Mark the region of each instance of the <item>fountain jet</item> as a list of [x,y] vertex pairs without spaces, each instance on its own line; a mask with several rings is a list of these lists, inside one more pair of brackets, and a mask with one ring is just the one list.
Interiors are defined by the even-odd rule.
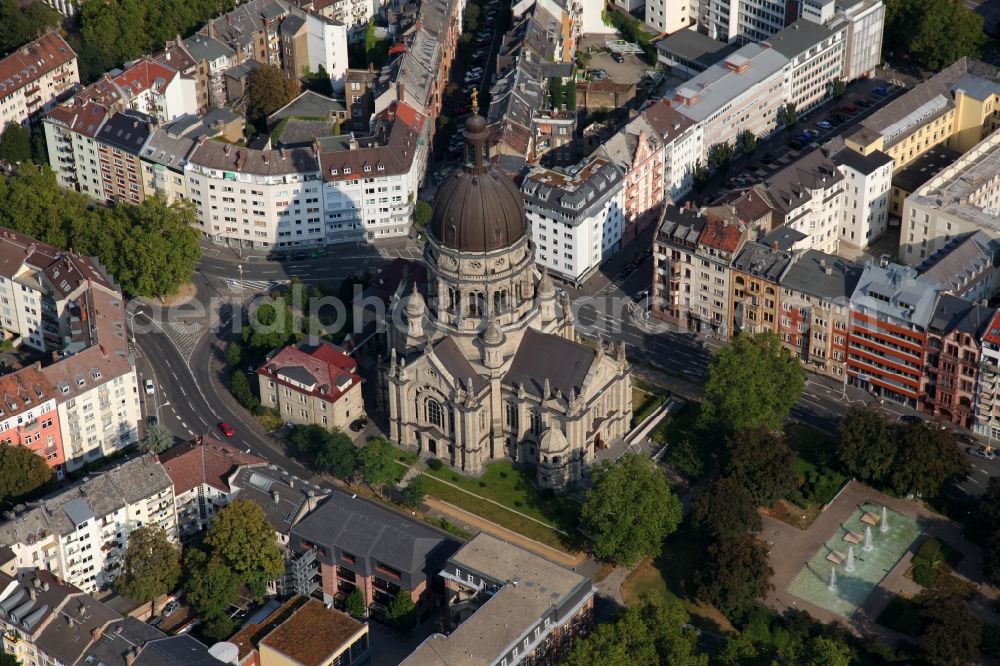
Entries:
[[849,545],[848,552],[845,567],[845,571],[849,572],[853,572],[855,569],[855,557],[853,549],[853,545]]
[[830,591],[837,592],[837,579],[835,567],[831,567],[828,588]]
[[885,533],[889,531],[889,528],[887,520],[887,508],[883,505],[882,510],[880,526],[880,532]]
[[866,526],[865,539],[863,550],[865,552],[871,552],[874,548],[872,534],[871,525]]

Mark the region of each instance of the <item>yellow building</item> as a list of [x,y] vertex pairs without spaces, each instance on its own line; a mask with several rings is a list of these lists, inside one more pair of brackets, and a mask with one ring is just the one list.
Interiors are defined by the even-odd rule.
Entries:
[[[894,159],[894,172],[898,172],[932,148],[942,144],[964,154],[1000,126],[1000,80],[996,68],[974,59],[963,58],[874,113],[863,121],[859,130],[846,138],[846,145],[864,155],[877,151],[883,151]],[[890,210],[900,211],[907,192],[895,187],[890,202]]]

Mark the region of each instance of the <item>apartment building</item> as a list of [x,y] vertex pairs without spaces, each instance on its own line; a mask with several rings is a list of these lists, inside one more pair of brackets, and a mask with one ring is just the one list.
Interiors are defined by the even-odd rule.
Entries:
[[830,157],[826,149],[818,148],[809,152],[771,176],[765,182],[768,195],[776,210],[775,227],[783,226],[805,235],[805,247],[836,255],[841,233],[841,221],[844,204],[844,177]]
[[938,418],[968,428],[973,426],[975,421],[975,408],[980,360],[980,342],[996,313],[996,309],[987,307],[950,294],[940,294],[927,329],[927,343],[922,409]]
[[105,193],[97,151],[96,135],[111,112],[104,105],[81,98],[74,98],[51,110],[45,117],[43,123],[50,166],[54,172],[58,183],[63,188],[80,192],[98,200],[103,200]]
[[319,425],[327,429],[346,429],[352,420],[359,418],[365,413],[361,393],[361,379],[357,372],[357,361],[331,344],[321,341],[319,345],[302,344],[289,346],[272,352],[256,371],[261,403],[279,411],[286,421],[307,425]]
[[[845,29],[843,76],[844,81],[852,81],[869,75],[882,61],[882,44],[886,9],[882,0],[846,0],[836,5],[833,17],[826,24],[833,30]],[[808,18],[805,9],[809,3],[804,1],[802,17]]]
[[595,157],[585,163],[566,170],[553,170],[537,167],[524,178],[521,189],[525,203],[525,214],[532,227],[532,237],[536,246],[536,262],[554,274],[574,283],[580,283],[596,270],[602,261],[619,249],[626,224],[624,216],[625,203],[622,171],[606,159]]
[[990,300],[1000,291],[1000,268],[996,267],[997,259],[1000,254],[1000,241],[981,231],[960,234],[954,237],[943,247],[917,266],[917,272],[928,278],[936,280],[941,286],[942,292],[961,297],[972,302],[982,302]]
[[318,579],[324,602],[341,601],[355,589],[360,590],[371,613],[375,615],[382,613],[399,590],[405,590],[421,611],[431,608],[440,598],[434,576],[457,549],[459,544],[420,522],[374,503],[339,492],[334,492],[314,511],[292,528],[289,549],[293,554],[314,551],[316,562],[314,577]]
[[176,522],[173,488],[170,478],[151,454],[134,458],[105,471],[93,474],[85,480],[41,501],[29,503],[23,510],[5,512],[0,527],[0,544],[13,550],[17,569],[47,569],[64,581],[90,594],[109,586],[120,569],[130,532],[142,525],[160,525],[172,539],[176,539]]
[[779,333],[780,323],[780,279],[792,260],[791,253],[763,243],[752,241],[745,244],[731,262],[731,278],[729,330],[733,336],[739,332],[758,333],[767,331]]
[[227,102],[224,78],[225,71],[235,64],[235,52],[222,42],[202,34],[196,34],[182,40],[171,40],[166,42],[164,50],[150,57],[159,63],[177,69],[181,74],[195,81],[198,113],[206,113],[208,109],[221,106]]
[[140,154],[151,132],[151,118],[134,110],[115,114],[106,120],[97,134],[98,161],[101,171],[101,181],[104,187],[104,199],[110,203],[127,203],[136,205],[142,202],[145,197]]
[[840,380],[845,379],[848,335],[850,319],[850,298],[860,279],[863,266],[841,257],[812,250],[795,255],[780,280],[780,317],[778,331],[782,342],[809,370]]
[[884,152],[893,158],[896,172],[934,147],[943,144],[960,152],[967,152],[1000,126],[1000,78],[995,67],[974,59],[963,58],[889,103],[862,121],[858,130],[846,138],[847,145],[865,155],[877,150]]
[[236,495],[234,499],[252,502],[261,508],[268,522],[274,530],[276,539],[279,545],[288,546],[292,529],[306,516],[317,508],[331,492],[309,483],[273,465],[244,465],[237,468],[228,478],[228,484]]
[[447,636],[437,633],[428,637],[401,663],[405,666],[442,666],[459,663],[505,665],[558,663],[571,649],[577,640],[591,631],[595,589],[588,578],[486,533],[480,533],[449,558],[440,573],[446,588],[448,612],[458,627]]
[[30,366],[0,377],[0,392],[3,396],[0,406],[0,446],[24,446],[39,455],[61,476],[65,459],[56,404],[56,391],[36,367]]
[[0,60],[0,131],[10,122],[25,125],[39,114],[46,112],[79,82],[77,55],[57,32],[52,31],[19,48]]
[[184,166],[197,144],[193,138],[172,133],[168,127],[153,127],[140,155],[144,198],[161,194],[168,204],[188,198],[186,176]]
[[996,312],[984,330],[980,338],[980,352],[974,411],[975,416],[974,429],[977,434],[984,435],[991,439],[1000,439],[1000,400],[998,400],[998,380],[1000,380],[1000,312]]
[[866,389],[881,397],[916,409],[921,402],[928,327],[937,301],[939,286],[934,280],[918,276],[915,269],[891,263],[884,267],[868,263],[851,298],[851,316],[848,340],[847,370],[849,383]]
[[367,0],[304,0],[300,0],[299,5],[304,9],[344,25],[347,29],[348,37],[352,42],[363,38],[369,22],[372,19],[375,5]]
[[899,257],[908,265],[915,266],[944,247],[957,236],[981,230],[993,238],[1000,237],[1000,132],[994,132],[951,165],[933,177],[905,199],[901,224]]
[[692,26],[697,21],[697,0],[645,0],[645,25],[652,30],[654,34],[671,34]]
[[788,59],[788,87],[785,92],[786,101],[794,104],[799,113],[807,111],[821,102],[831,94],[833,81],[844,80],[844,49],[846,41],[846,28],[832,30],[824,25],[801,19],[766,39],[763,44],[776,50]]
[[674,75],[684,79],[688,79],[698,75],[710,67],[722,61],[736,50],[739,46],[718,41],[692,28],[677,31],[656,43],[657,55],[657,62],[667,68]]
[[843,177],[842,189],[843,195],[840,219],[840,242],[863,249],[883,236],[888,229],[889,207],[889,196],[893,175],[893,159],[879,150],[864,156],[848,147],[833,154],[832,159]]
[[785,104],[786,74],[789,60],[775,49],[756,44],[749,44],[729,55],[722,63],[714,65],[674,90],[672,96],[673,107],[693,122],[702,126],[705,139],[704,153],[701,157],[704,163],[710,144],[726,142],[733,143],[738,133],[746,129],[758,136],[767,136],[777,127],[777,111]]
[[[194,114],[198,112],[196,88],[194,79],[182,76],[178,70],[159,63],[149,58],[143,58],[127,67],[122,73],[111,78],[114,87],[120,94],[125,108],[129,108],[167,122],[183,115]],[[79,94],[86,98],[87,88]]]
[[173,485],[179,537],[185,539],[207,529],[217,510],[231,502],[237,495],[237,491],[230,483],[230,477],[242,466],[266,466],[266,460],[208,436],[199,436],[191,440],[178,444],[159,454],[158,459]]

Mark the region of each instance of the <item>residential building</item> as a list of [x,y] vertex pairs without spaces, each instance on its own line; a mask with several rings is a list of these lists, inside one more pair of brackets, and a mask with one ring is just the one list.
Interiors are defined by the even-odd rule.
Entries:
[[405,666],[444,666],[461,663],[470,666],[557,663],[568,653],[578,639],[586,635],[591,630],[595,590],[589,578],[551,562],[535,554],[483,532],[475,537],[449,558],[439,575],[445,582],[449,614],[458,627],[448,635],[434,633],[426,639],[401,663]]
[[278,411],[287,422],[309,425],[319,425],[328,430],[346,429],[351,422],[364,415],[364,406],[361,394],[361,383],[356,360],[330,343],[321,340],[318,345],[302,344],[288,346],[270,353],[256,371],[261,404]]
[[[868,76],[882,61],[882,44],[886,9],[882,0],[844,0],[836,5],[834,16],[825,24],[835,31],[844,28],[846,32],[843,69],[843,80],[851,81]],[[805,9],[810,5],[808,0],[802,3],[802,18],[810,19]]]
[[835,81],[844,81],[843,65],[846,29],[831,30],[827,26],[801,19],[765,39],[763,44],[772,48],[787,58],[789,62],[787,73],[788,87],[785,92],[785,102],[794,104],[798,113],[807,112],[832,94],[832,86]]
[[349,116],[348,130],[361,134],[368,131],[374,112],[374,93],[379,75],[373,70],[358,70],[348,69],[345,78],[344,102]]
[[915,266],[944,247],[956,236],[981,230],[993,238],[1000,237],[1000,147],[1000,132],[994,132],[950,166],[933,177],[905,200],[901,227],[899,257],[907,264]]
[[159,462],[170,478],[173,485],[179,536],[183,539],[207,529],[217,510],[236,498],[238,491],[230,483],[231,476],[242,466],[266,466],[267,461],[227,443],[204,435],[169,448],[158,456]]
[[975,424],[975,408],[980,360],[980,341],[994,318],[997,310],[950,294],[941,294],[936,303],[933,316],[927,326],[926,361],[921,408],[935,417],[968,428]]
[[809,370],[839,380],[846,379],[847,346],[851,311],[850,300],[864,269],[861,265],[835,255],[827,254],[812,249],[795,255],[779,281],[781,310],[778,331],[782,342]]
[[843,193],[841,212],[839,241],[858,248],[866,248],[888,231],[889,205],[889,194],[893,176],[893,159],[879,150],[864,156],[847,147],[833,154],[832,159],[843,177],[842,189]]
[[159,64],[176,70],[181,76],[194,81],[197,100],[197,112],[204,113],[208,108],[208,79],[206,69],[199,67],[199,63],[188,50],[183,41],[179,39],[167,40],[164,45],[164,49],[149,56],[151,60]]
[[672,34],[690,27],[697,21],[697,3],[693,0],[645,0],[645,25],[651,29],[654,34]]
[[997,258],[1000,253],[1000,241],[981,231],[960,234],[954,237],[942,248],[929,257],[917,267],[917,271],[923,276],[937,281],[942,286],[942,292],[961,297],[972,302],[985,302],[994,297],[1000,290],[1000,269],[996,266]]
[[844,177],[825,148],[815,148],[766,179],[765,184],[768,195],[776,210],[774,227],[783,226],[800,233],[806,237],[805,246],[832,254],[837,252],[841,231],[841,221],[844,204]]
[[299,3],[302,7],[324,17],[340,23],[346,27],[349,40],[354,41],[362,39],[366,31],[368,24],[374,15],[375,5],[367,0],[307,0]]
[[[127,67],[124,71],[111,79],[115,89],[121,96],[121,101],[126,105],[118,110],[132,109],[153,116],[164,123],[186,114],[196,114],[198,110],[195,80],[184,76],[174,68],[159,63],[149,58],[144,58]],[[87,89],[77,94],[86,96]]]
[[233,49],[216,39],[200,33],[196,33],[180,42],[183,48],[195,65],[195,70],[192,76],[196,81],[199,112],[204,113],[210,108],[223,106],[227,102],[225,82],[225,71],[236,64],[236,55]]
[[785,103],[786,72],[789,60],[775,49],[756,44],[749,44],[729,55],[722,63],[714,65],[674,90],[672,96],[673,107],[693,122],[702,126],[705,139],[704,153],[700,156],[705,162],[710,144],[726,142],[734,143],[738,133],[747,130],[760,137],[770,134],[777,126],[777,112]]
[[995,67],[974,59],[963,58],[884,106],[861,121],[859,130],[846,137],[847,145],[865,155],[878,149],[893,158],[896,173],[930,149],[942,144],[961,152],[970,150],[1000,126],[1000,78]]
[[712,66],[721,62],[739,48],[737,45],[720,42],[692,28],[676,31],[656,43],[657,61],[669,69],[671,74],[686,79],[696,76]]
[[150,117],[135,111],[127,111],[115,114],[106,120],[97,134],[98,160],[101,170],[101,181],[104,186],[104,199],[110,203],[126,203],[137,205],[145,199],[145,192],[140,155],[151,133]]
[[272,465],[257,465],[241,465],[228,477],[228,484],[232,491],[236,493],[236,499],[254,502],[263,510],[266,518],[275,531],[278,543],[283,546],[289,543],[292,528],[319,505],[331,492],[296,477]]
[[660,100],[649,105],[643,110],[642,114],[663,145],[664,199],[669,199],[678,204],[679,198],[687,194],[693,186],[695,168],[703,152],[704,138],[702,126],[693,123],[671,106],[668,101]]
[[1000,378],[1000,312],[996,312],[980,337],[980,352],[974,411],[975,416],[974,429],[978,434],[986,436],[991,440],[1000,438],[1000,401],[997,394],[997,385]]
[[101,169],[98,162],[96,136],[100,128],[111,112],[101,104],[80,98],[73,98],[54,108],[45,116],[43,125],[50,164],[61,187],[83,193],[97,200],[104,200],[105,192],[101,176]]
[[[740,27],[739,22],[738,0],[699,0],[698,7],[698,25],[699,31],[707,35],[713,40],[728,43],[737,41]],[[782,11],[776,5],[775,10]]]
[[729,330],[733,336],[740,332],[756,333],[767,332],[779,333],[781,310],[779,280],[793,259],[791,253],[762,243],[752,241],[745,244],[732,261]]
[[901,219],[906,198],[925,185],[930,180],[949,167],[961,158],[963,153],[950,148],[945,144],[939,144],[924,152],[901,169],[893,171],[889,202],[890,226],[900,226]]
[[89,594],[108,587],[120,569],[130,532],[142,525],[158,525],[164,528],[171,539],[176,539],[176,521],[173,488],[170,478],[152,455],[148,454],[134,458],[105,471],[93,474],[85,480],[16,512],[6,512],[0,528],[0,545],[10,547],[15,554],[18,570],[44,568]]
[[433,576],[460,545],[452,538],[418,521],[385,507],[342,492],[332,492],[321,505],[292,528],[289,549],[293,553],[315,552],[316,566],[312,576],[318,580],[324,602],[341,601],[354,590],[360,590],[372,614],[381,614],[399,590],[405,590],[423,613],[432,608],[440,598]]
[[552,273],[574,283],[582,283],[608,257],[620,249],[622,236],[625,232],[623,174],[617,167],[606,159],[597,157],[568,170],[536,168],[525,177],[521,187],[524,198],[524,209],[537,250],[536,261]]
[[363,623],[341,611],[326,607],[320,600],[296,596],[283,604],[272,613],[256,622],[250,622],[229,641],[237,647],[239,664],[246,666],[286,666],[293,664],[300,666],[350,666],[368,663],[371,653],[367,623]]
[[52,31],[20,47],[0,60],[0,131],[10,122],[25,125],[39,114],[47,111],[80,81],[76,54],[57,32]]
[[3,401],[0,405],[0,445],[26,447],[42,457],[61,477],[64,468],[65,458],[56,403],[56,390],[35,366],[29,366],[0,377],[0,392],[3,396]]
[[194,139],[172,133],[168,128],[156,127],[152,129],[140,156],[144,197],[150,197],[160,193],[169,204],[188,198],[185,168],[187,161],[197,144]]
[[848,340],[848,383],[871,391],[878,396],[916,409],[921,402],[928,326],[934,313],[939,287],[935,280],[918,276],[915,269],[891,263],[883,267],[868,262],[851,298],[851,316]]

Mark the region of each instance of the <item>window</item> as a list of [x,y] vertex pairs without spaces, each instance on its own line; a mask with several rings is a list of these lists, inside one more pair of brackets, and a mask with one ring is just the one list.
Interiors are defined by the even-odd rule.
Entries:
[[443,414],[441,404],[436,400],[432,398],[428,398],[426,404],[426,417],[428,422],[439,427],[443,427]]

